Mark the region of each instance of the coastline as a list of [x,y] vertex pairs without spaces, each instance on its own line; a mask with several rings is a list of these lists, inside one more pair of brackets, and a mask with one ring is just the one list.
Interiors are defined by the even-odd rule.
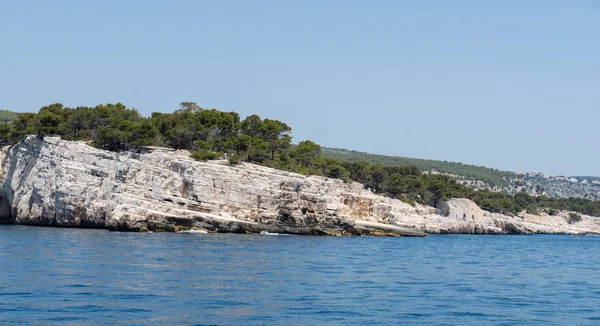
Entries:
[[247,163],[231,166],[225,161],[199,162],[189,158],[189,152],[153,147],[147,148],[144,153],[112,152],[97,149],[80,142],[66,141],[56,137],[47,137],[43,140],[30,136],[15,145],[3,148],[0,158],[2,165],[1,177],[2,187],[0,217],[15,224],[101,228],[118,231],[175,231],[196,230],[211,232],[253,233],[265,232],[290,234],[329,235],[423,236],[427,234],[600,234],[600,219],[584,215],[580,221],[571,225],[565,217],[566,212],[556,216],[532,215],[510,216],[483,211],[469,199],[452,199],[436,208],[417,204],[412,206],[399,200],[374,194],[358,183],[345,183],[341,180],[296,174]]

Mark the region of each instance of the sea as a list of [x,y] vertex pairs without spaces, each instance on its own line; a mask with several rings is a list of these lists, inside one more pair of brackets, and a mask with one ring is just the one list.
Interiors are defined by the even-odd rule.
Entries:
[[103,230],[0,225],[0,324],[7,325],[319,325],[600,325],[600,236],[539,235],[481,236],[475,235],[433,235],[422,238],[288,236],[273,234],[131,233],[111,232]]

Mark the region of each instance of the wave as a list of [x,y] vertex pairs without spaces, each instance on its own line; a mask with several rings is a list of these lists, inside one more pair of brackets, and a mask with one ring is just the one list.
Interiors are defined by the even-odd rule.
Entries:
[[204,230],[187,230],[183,231],[179,231],[176,233],[183,233],[200,234],[207,234],[208,232]]
[[272,233],[265,230],[264,230],[259,233],[262,235],[268,235],[285,236],[295,236],[292,234],[288,234],[276,233]]

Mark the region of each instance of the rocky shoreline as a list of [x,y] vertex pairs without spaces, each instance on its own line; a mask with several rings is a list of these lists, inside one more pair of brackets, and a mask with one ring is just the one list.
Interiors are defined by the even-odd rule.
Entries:
[[47,137],[43,140],[30,136],[15,145],[3,148],[0,154],[2,190],[0,194],[0,221],[15,224],[103,228],[119,231],[167,231],[200,230],[211,232],[257,233],[262,232],[316,235],[350,235],[423,236],[427,233],[509,234],[553,233],[574,234],[600,234],[600,219],[583,215],[581,221],[571,224],[565,212],[555,216],[533,215],[509,216],[482,211],[475,203],[466,199],[452,199],[439,207],[412,206],[401,201],[374,194],[357,183],[347,184],[340,180],[296,174],[247,163],[231,166],[225,161],[197,162],[190,158],[188,152],[161,148],[148,148],[142,153],[123,152],[119,153],[96,149],[81,142],[65,141],[55,137]]

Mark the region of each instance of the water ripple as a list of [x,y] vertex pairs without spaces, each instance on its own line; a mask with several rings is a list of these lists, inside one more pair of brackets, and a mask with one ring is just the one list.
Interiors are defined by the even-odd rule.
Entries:
[[424,238],[330,237],[297,237],[214,234],[152,234],[112,233],[107,231],[6,226],[0,227],[0,324],[150,324],[220,325],[224,324],[271,325],[292,324],[402,324],[443,325],[470,324],[527,325],[600,324],[600,279],[595,276],[600,268],[600,237],[583,237],[576,240],[566,236],[432,236]]

